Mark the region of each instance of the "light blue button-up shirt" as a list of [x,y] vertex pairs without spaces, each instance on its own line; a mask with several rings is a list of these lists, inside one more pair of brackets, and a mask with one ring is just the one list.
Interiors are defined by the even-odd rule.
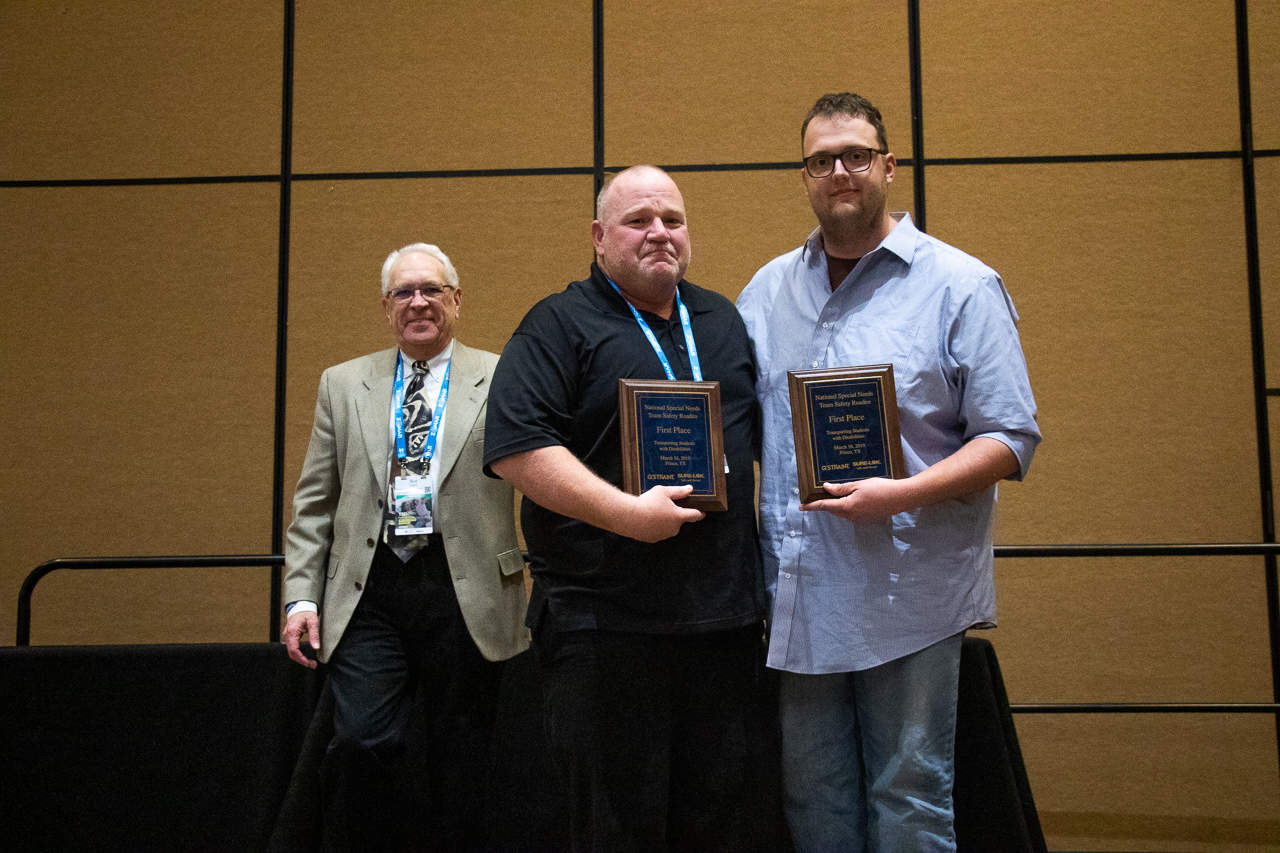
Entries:
[[905,213],[877,248],[863,257],[835,291],[830,290],[826,256],[817,230],[801,247],[762,266],[737,301],[755,345],[759,369],[757,390],[764,416],[760,515],[765,575],[772,603],[768,666],[797,673],[823,673],[861,670],[904,656],[967,628],[995,625],[992,536],[996,487],[899,514],[881,522],[852,523],[826,512],[800,512],[787,371],[893,363],[906,472],[911,476],[957,451],[967,441],[983,436],[1004,442],[1018,457],[1021,480],[1040,439],[1035,405],[1016,328],[1017,314],[998,274],[980,261],[918,230]]

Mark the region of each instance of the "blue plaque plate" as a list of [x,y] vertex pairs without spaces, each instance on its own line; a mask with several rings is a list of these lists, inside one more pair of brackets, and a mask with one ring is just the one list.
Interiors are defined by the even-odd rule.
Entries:
[[848,482],[874,477],[898,478],[904,475],[898,414],[891,364],[788,372],[788,378],[801,500],[805,503],[831,496],[822,487],[823,482]]
[[633,494],[641,494],[656,485],[693,485],[692,494],[679,502],[682,506],[719,511],[727,510],[722,425],[718,382],[657,381],[619,379],[619,403],[624,489]]

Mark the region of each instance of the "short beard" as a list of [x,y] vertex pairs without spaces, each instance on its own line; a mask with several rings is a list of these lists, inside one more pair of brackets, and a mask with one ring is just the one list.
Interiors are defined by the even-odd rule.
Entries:
[[840,215],[832,215],[818,216],[824,238],[824,242],[840,245],[859,242],[875,231],[884,214],[883,205],[875,210],[861,209],[855,213]]

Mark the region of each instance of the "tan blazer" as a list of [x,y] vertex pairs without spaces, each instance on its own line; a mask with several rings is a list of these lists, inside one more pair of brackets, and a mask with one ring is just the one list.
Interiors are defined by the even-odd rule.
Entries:
[[[365,584],[381,529],[391,449],[390,409],[397,350],[393,348],[330,367],[320,379],[312,434],[294,498],[294,519],[287,532],[283,601],[310,600],[320,603],[321,645],[319,659],[326,662],[340,641]],[[525,602],[522,556],[515,535],[512,486],[482,474],[482,460],[487,393],[498,355],[467,347],[455,340],[440,452],[433,466],[438,473],[434,513],[465,622],[479,650],[489,660],[507,659],[528,646],[528,632],[523,625]]]

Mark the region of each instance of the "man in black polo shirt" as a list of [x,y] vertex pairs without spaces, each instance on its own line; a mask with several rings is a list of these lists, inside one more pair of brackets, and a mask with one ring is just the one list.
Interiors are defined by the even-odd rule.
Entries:
[[[543,677],[544,712],[550,748],[567,781],[575,850],[749,849],[762,841],[748,836],[756,807],[750,789],[759,733],[753,707],[760,663],[763,605],[754,511],[753,451],[758,428],[754,356],[744,325],[728,299],[682,280],[691,254],[682,196],[669,175],[642,165],[620,173],[601,191],[592,228],[596,257],[589,276],[532,307],[505,348],[490,391],[485,444],[485,466],[523,492],[522,521],[534,579],[528,619]],[[676,504],[692,487],[657,486],[636,497],[623,491],[616,381],[621,378],[719,381],[727,473],[728,511],[705,513]]]

